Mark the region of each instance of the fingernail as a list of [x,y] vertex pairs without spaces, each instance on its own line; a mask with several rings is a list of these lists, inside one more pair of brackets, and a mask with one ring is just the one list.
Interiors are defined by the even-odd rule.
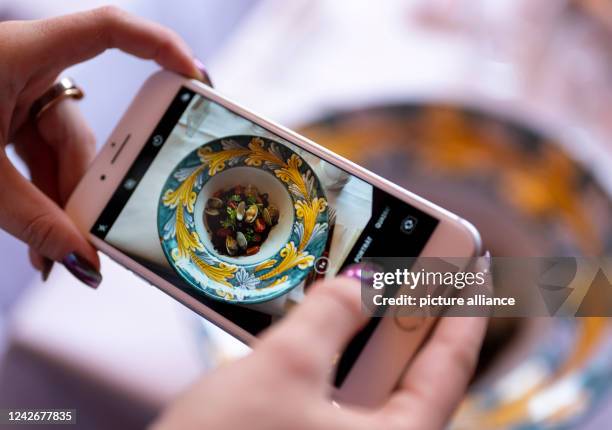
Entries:
[[43,267],[41,271],[41,276],[44,283],[48,278],[53,266],[53,260],[44,257],[43,262]]
[[341,275],[347,277],[355,279],[359,281],[366,279],[372,276],[372,272],[380,270],[376,265],[368,263],[357,263],[347,266],[341,273]]
[[361,276],[362,266],[359,264],[354,264],[347,266],[341,273],[341,275],[347,277],[355,279],[360,281],[361,280]]
[[62,261],[62,263],[70,273],[74,275],[78,279],[87,285],[93,288],[97,288],[102,281],[102,277],[101,275],[92,264],[75,253],[69,253]]
[[202,62],[197,58],[194,58],[194,64],[201,74],[200,80],[205,83],[212,87],[213,85],[209,75],[206,68]]

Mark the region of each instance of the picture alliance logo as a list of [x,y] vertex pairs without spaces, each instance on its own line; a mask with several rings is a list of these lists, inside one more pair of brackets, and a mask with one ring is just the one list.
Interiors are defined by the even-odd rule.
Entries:
[[[458,298],[465,298],[465,304],[483,307],[477,311],[489,310],[491,316],[508,317],[612,317],[612,259],[576,257],[491,257],[489,268],[483,271],[475,269],[480,258],[464,259],[421,257],[410,260],[388,257],[365,262],[367,269],[362,272],[362,297],[366,306],[377,305],[377,294],[389,298],[397,298],[403,295],[410,296],[412,301],[394,302],[394,305],[422,306],[437,305],[454,306],[452,315],[467,316],[476,316],[476,309],[462,310]],[[441,303],[447,298],[452,298],[457,303]],[[371,306],[370,311],[380,314],[380,310]]]

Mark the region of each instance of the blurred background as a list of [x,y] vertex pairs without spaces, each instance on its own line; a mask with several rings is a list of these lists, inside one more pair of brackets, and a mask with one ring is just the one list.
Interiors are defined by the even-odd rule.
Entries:
[[[172,2],[128,0],[112,2],[127,10],[169,26],[181,34],[209,69],[217,90],[249,108],[301,132],[316,141],[473,221],[493,255],[522,256],[609,255],[612,244],[612,3],[607,0],[388,0],[382,3],[363,0],[177,0]],[[0,231],[0,407],[76,408],[83,428],[142,428],[171,398],[203,372],[246,352],[247,348],[106,259],[102,260],[105,280],[99,291],[89,291],[57,266],[45,284],[29,266],[26,248]],[[472,387],[450,427],[461,429],[593,429],[608,428],[612,413],[612,339],[608,322],[603,318],[541,319],[493,319]],[[82,107],[101,145],[139,87],[156,66],[113,51],[67,71],[87,92]],[[102,5],[94,0],[68,1],[0,0],[0,20],[41,18]]]

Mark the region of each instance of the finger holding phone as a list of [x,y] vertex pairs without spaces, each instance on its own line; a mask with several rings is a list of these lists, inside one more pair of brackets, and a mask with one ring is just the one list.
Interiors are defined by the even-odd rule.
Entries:
[[[0,23],[0,56],[5,62],[0,68],[2,107],[0,114],[0,227],[28,244],[32,263],[46,277],[54,261],[61,262],[79,279],[90,286],[97,287],[101,281],[97,251],[87,233],[93,222],[84,228],[62,210],[93,159],[95,148],[93,136],[72,98],[79,98],[79,90],[64,81],[60,89],[66,96],[53,103],[44,99],[65,68],[96,56],[108,49],[117,48],[136,56],[156,61],[160,66],[186,77],[202,80],[206,78],[183,41],[168,29],[125,13],[113,7],[104,8],[46,20]],[[348,278],[319,282],[304,302],[281,323],[271,328],[261,339],[252,355],[206,376],[166,411],[158,423],[159,427],[208,428],[339,428],[442,428],[459,400],[472,372],[484,327],[482,319],[441,320],[430,342],[419,353],[394,394],[381,406],[368,411],[348,406],[338,407],[331,402],[329,381],[334,357],[341,351],[365,321],[359,310],[358,286]],[[434,211],[443,221],[425,247],[431,251],[454,235],[456,243],[465,243],[470,249],[460,246],[461,255],[475,253],[474,235],[458,228],[457,221],[422,201],[374,177],[374,182],[388,192]],[[30,170],[31,182],[23,177],[11,163],[4,149],[11,143]],[[357,167],[346,164],[356,174],[367,175]],[[368,360],[376,367],[372,358],[385,351],[370,354]],[[321,156],[334,161],[334,156],[320,152]],[[116,257],[129,268],[132,262]]]
[[[9,21],[0,23],[0,53],[4,66],[0,68],[2,107],[0,111],[0,178],[0,227],[28,244],[32,263],[46,278],[53,262],[61,262],[82,281],[95,288],[100,282],[98,253],[61,209],[92,160],[95,152],[95,139],[73,99],[68,98],[40,112],[32,110],[35,104],[55,82],[62,71],[68,67],[94,57],[109,49],[116,48],[138,57],[153,60],[165,68],[195,79],[204,78],[185,43],[173,32],[162,26],[128,14],[114,7],[104,7],[99,9],[48,19],[32,21]],[[4,150],[11,142],[30,171],[31,181],[26,180],[11,163]]]
[[219,430],[243,428],[269,430],[301,429],[372,430],[426,430],[443,429],[462,398],[474,369],[486,325],[486,318],[459,317],[441,319],[430,340],[414,359],[395,391],[386,402],[372,409],[356,408],[346,405],[339,405],[330,401],[330,374],[334,358],[368,319],[361,311],[359,282],[351,278],[340,277],[317,285],[304,303],[284,321],[264,336],[251,355],[222,367],[201,379],[170,405],[154,425],[155,429],[189,429],[212,428]]

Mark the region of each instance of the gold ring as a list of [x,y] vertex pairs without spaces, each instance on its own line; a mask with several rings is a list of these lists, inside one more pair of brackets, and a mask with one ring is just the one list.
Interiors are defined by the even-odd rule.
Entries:
[[34,102],[30,111],[30,116],[36,120],[40,118],[43,113],[61,101],[66,98],[73,98],[78,100],[84,98],[84,93],[75,83],[71,78],[64,77],[57,82],[52,86],[40,97]]

